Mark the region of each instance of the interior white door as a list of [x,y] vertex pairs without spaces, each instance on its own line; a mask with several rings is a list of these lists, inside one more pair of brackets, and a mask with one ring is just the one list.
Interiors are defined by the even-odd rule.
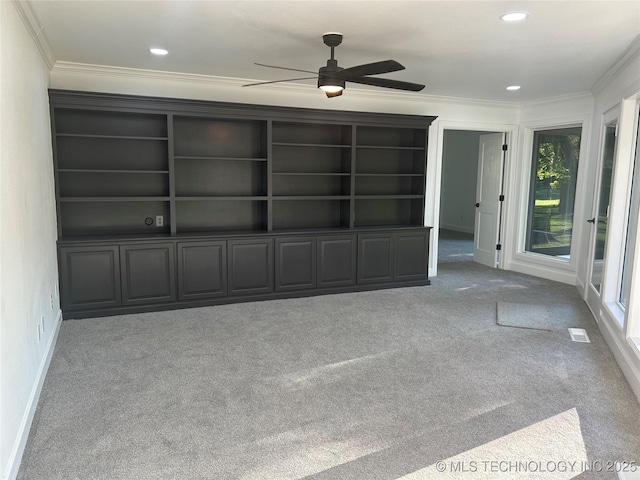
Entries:
[[504,133],[493,133],[480,136],[479,147],[479,158],[476,197],[477,198],[475,218],[474,239],[474,252],[473,257],[474,261],[494,268],[497,266],[497,249],[500,221],[500,204],[499,197],[501,193],[502,177],[503,173],[502,162],[503,153],[502,149]]

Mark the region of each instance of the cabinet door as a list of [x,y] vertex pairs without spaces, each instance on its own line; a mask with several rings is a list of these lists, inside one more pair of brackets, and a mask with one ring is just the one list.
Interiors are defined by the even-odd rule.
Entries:
[[393,267],[394,267],[393,256],[394,251],[393,247],[394,233],[377,233],[375,234],[362,234],[358,235],[358,253],[357,280],[359,284],[374,283],[384,283],[393,281],[394,276]]
[[63,310],[74,310],[94,308],[115,307],[121,305],[121,292],[119,254],[118,246],[107,246],[103,247],[60,247],[61,297]]
[[312,237],[299,237],[297,238],[277,238],[275,241],[275,258],[276,262],[275,279],[275,285],[276,291],[285,291],[314,288],[316,284],[316,240]]
[[356,243],[355,236],[350,235],[348,236],[321,236],[317,238],[317,287],[324,287],[354,285],[356,281]]
[[408,232],[396,233],[394,257],[395,260],[394,277],[398,281],[426,279],[428,271],[428,255],[429,235],[429,231],[417,231],[413,232]]
[[273,239],[252,239],[250,240],[231,240],[227,241],[228,254],[227,258],[228,270],[228,295],[254,294],[273,292],[274,275],[273,260]]
[[180,300],[202,299],[218,297],[226,295],[227,281],[226,241],[216,241],[214,242],[200,242],[178,243],[177,247],[178,257],[178,294]]
[[176,301],[174,244],[163,244],[129,245],[120,247],[120,256],[122,276],[122,287],[123,305],[133,305],[172,301]]

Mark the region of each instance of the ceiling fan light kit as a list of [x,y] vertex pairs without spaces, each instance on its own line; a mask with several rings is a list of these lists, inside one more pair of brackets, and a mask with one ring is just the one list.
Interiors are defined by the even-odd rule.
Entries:
[[[379,87],[418,92],[426,86],[420,84],[370,76],[404,70],[405,67],[396,61],[388,60],[346,68],[340,67],[334,57],[335,47],[341,44],[343,36],[339,33],[331,32],[323,35],[323,42],[332,50],[326,66],[320,67],[317,73],[317,86],[330,98],[340,96],[346,87],[346,82],[350,82]],[[252,86],[306,79],[316,77],[303,77],[305,78],[288,79],[247,84],[242,86]],[[313,73],[312,71],[256,63],[256,65],[285,70]]]

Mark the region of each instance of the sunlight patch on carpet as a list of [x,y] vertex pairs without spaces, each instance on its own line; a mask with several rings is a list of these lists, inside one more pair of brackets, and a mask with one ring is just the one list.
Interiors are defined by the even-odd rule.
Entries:
[[361,373],[378,362],[387,358],[397,352],[394,351],[385,351],[379,353],[361,357],[354,358],[339,362],[319,366],[314,368],[296,371],[279,376],[278,380],[284,387],[292,389],[317,387],[319,385],[324,385],[338,381],[353,375]]
[[580,421],[577,410],[573,408],[470,450],[435,463],[429,466],[398,478],[395,480],[424,480],[431,479],[446,480],[450,479],[491,480],[526,478],[532,480],[567,480],[578,477],[581,473],[591,469],[580,427]]

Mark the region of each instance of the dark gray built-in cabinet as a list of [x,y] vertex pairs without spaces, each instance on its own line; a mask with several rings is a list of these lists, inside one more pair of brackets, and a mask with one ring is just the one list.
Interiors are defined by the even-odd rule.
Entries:
[[64,318],[75,318],[236,302],[428,284],[429,227],[424,227],[425,176],[428,127],[435,117],[317,110],[50,90],[58,222],[60,281]]

